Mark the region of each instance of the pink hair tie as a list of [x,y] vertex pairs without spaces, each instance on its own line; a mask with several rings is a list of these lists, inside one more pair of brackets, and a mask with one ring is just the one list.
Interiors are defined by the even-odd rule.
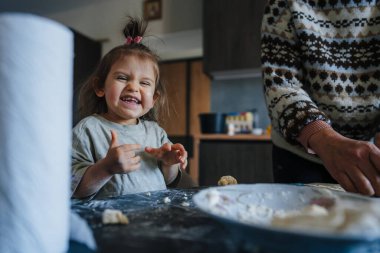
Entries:
[[139,44],[142,40],[142,37],[140,36],[136,36],[134,39],[134,43],[135,43]]
[[133,43],[139,44],[141,42],[142,38],[141,36],[137,36],[134,38],[133,38],[130,36],[129,35],[126,39],[126,40],[125,44],[128,45],[132,44]]

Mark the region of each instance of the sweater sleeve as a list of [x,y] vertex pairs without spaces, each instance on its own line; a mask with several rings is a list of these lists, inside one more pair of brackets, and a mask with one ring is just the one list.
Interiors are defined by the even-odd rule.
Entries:
[[309,95],[307,91],[311,84],[303,78],[302,63],[303,56],[300,48],[302,47],[294,26],[292,9],[288,6],[289,1],[279,0],[269,1],[264,14],[262,23],[261,42],[261,54],[262,68],[264,91],[266,102],[273,129],[281,134],[285,139],[291,143],[297,143],[297,138],[304,127],[310,123],[316,121],[324,121],[329,124],[329,120],[324,113],[320,111]]
[[297,139],[304,147],[307,152],[311,154],[315,154],[315,153],[309,146],[309,141],[310,137],[322,130],[326,128],[331,128],[331,126],[325,122],[323,121],[314,121],[303,128],[298,138]]

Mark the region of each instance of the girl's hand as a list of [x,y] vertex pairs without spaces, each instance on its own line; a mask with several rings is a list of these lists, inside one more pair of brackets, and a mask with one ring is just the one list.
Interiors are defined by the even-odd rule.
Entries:
[[125,144],[119,146],[118,141],[117,135],[115,131],[111,130],[111,143],[109,149],[105,158],[104,159],[105,167],[110,174],[121,174],[128,173],[135,170],[139,169],[140,165],[140,156],[136,156],[136,152],[142,147],[138,144]]
[[153,156],[162,162],[164,166],[169,166],[180,163],[180,168],[185,169],[187,165],[187,156],[188,156],[187,152],[183,146],[183,145],[178,143],[170,145],[169,143],[165,143],[164,145],[159,148],[145,147],[145,151]]
[[375,145],[369,142],[353,140],[345,137],[329,129],[324,129],[310,137],[309,142],[310,147],[315,151],[322,160],[324,165],[335,180],[347,191],[360,193],[366,195],[373,195],[380,196],[380,149]]

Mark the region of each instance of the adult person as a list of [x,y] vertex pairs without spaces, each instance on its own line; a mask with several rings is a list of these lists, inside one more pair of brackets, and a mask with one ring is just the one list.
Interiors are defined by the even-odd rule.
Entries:
[[337,182],[347,191],[370,195],[380,196],[380,139],[376,134],[379,128],[380,110],[380,7],[379,1],[355,0],[269,0],[262,22],[262,60],[263,82],[267,106],[273,128],[272,135],[273,145],[273,166],[275,182]]

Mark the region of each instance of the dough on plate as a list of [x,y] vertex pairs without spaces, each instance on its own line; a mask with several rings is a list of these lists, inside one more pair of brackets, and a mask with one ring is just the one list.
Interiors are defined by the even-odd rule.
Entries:
[[233,177],[229,175],[225,176],[223,176],[219,179],[218,184],[220,186],[230,185],[237,184],[237,180]]

